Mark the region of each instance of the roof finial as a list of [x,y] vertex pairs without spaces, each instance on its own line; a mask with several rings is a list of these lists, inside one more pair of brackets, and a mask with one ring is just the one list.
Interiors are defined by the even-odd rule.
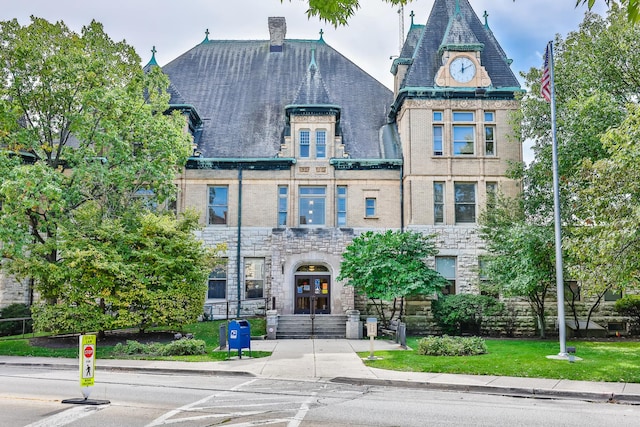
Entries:
[[201,44],[208,43],[209,41],[209,37],[210,31],[209,33],[208,27],[205,31],[205,39],[203,40]]
[[488,18],[489,15],[485,9],[483,16],[485,20],[485,21],[484,25],[486,29],[489,29]]
[[460,12],[460,5],[459,0],[456,0],[456,7],[455,12],[456,14],[460,14],[461,10]]
[[151,52],[152,52],[152,56],[150,60],[147,65],[148,66],[158,66],[158,64],[155,57],[155,54],[157,51],[155,47],[156,46],[153,46]]
[[415,25],[414,24],[414,18],[415,14],[413,10],[412,10],[410,14],[411,20],[411,26]]
[[323,36],[324,32],[323,29],[320,29],[319,33],[320,35],[319,41],[325,41],[323,40]]

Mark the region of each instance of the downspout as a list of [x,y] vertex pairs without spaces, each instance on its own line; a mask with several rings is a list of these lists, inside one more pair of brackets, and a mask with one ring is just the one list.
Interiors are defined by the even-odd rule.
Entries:
[[404,177],[404,162],[403,162],[400,167],[400,206],[401,222],[400,227],[402,232],[404,232],[404,181],[403,183]]
[[242,223],[241,225],[242,209],[242,164],[240,163],[238,167],[238,212],[237,225],[237,250],[236,259],[237,281],[237,318],[240,318],[241,308],[241,231]]

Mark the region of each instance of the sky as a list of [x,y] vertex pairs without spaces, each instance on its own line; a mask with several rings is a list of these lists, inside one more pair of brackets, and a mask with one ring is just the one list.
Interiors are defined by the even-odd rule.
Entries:
[[[393,87],[393,78],[390,72],[393,56],[399,54],[402,16],[406,35],[411,23],[410,12],[414,11],[414,23],[426,24],[434,0],[415,0],[405,6],[403,14],[398,12],[398,8],[378,0],[359,0],[362,6],[350,20],[348,26],[335,28],[330,24],[306,16],[307,3],[302,0],[236,0],[122,0],[97,1],[76,0],[2,0],[0,20],[18,19],[21,24],[28,24],[32,15],[52,21],[64,21],[72,30],[77,31],[94,19],[102,23],[110,37],[116,41],[125,40],[140,54],[142,66],[150,60],[152,46],[156,47],[156,61],[163,66],[202,41],[208,28],[210,39],[252,39],[267,40],[269,36],[267,22],[269,16],[284,16],[287,24],[287,39],[316,39],[322,29],[325,41],[389,88]],[[469,0],[480,19],[487,11],[489,26],[507,54],[513,60],[512,69],[516,75],[531,68],[542,66],[542,53],[547,43],[558,33],[564,37],[569,32],[577,29],[586,10],[585,6],[575,7],[576,0]],[[606,10],[604,0],[597,0],[596,11],[603,14]]]

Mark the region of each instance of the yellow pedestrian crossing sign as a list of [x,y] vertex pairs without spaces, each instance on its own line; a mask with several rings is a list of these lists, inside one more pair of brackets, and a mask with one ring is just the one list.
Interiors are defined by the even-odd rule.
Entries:
[[95,369],[96,335],[82,335],[80,338],[80,352],[79,356],[80,360],[80,387],[89,387],[94,385]]

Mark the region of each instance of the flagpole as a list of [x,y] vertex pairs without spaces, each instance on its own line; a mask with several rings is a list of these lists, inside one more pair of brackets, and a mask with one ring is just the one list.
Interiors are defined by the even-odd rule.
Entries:
[[560,351],[559,356],[564,357],[568,356],[566,349],[566,328],[564,304],[564,290],[563,267],[562,241],[560,205],[559,184],[558,153],[556,131],[556,116],[555,91],[553,42],[550,41],[547,48],[548,59],[549,63],[550,81],[551,127],[552,125],[552,150],[553,172],[555,238],[556,272],[557,302],[557,313],[559,336]]

